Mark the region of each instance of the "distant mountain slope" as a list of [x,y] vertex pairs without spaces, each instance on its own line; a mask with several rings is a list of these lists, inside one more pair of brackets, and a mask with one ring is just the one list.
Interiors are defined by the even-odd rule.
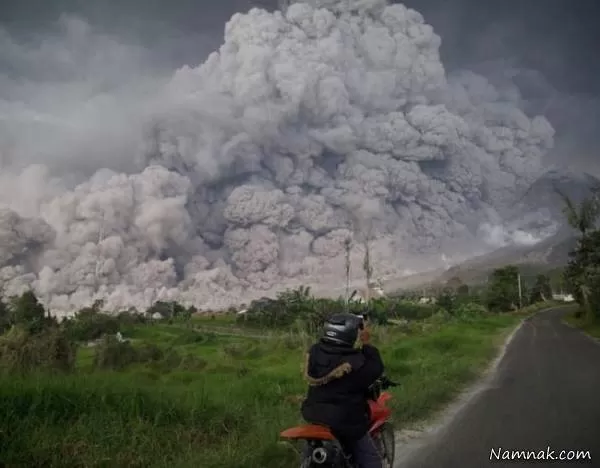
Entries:
[[503,213],[503,225],[510,231],[518,230],[530,233],[535,236],[545,235],[558,229],[555,234],[534,245],[509,245],[469,259],[446,270],[438,269],[401,278],[390,279],[384,283],[384,290],[388,292],[420,288],[443,284],[451,278],[457,276],[467,283],[478,283],[486,280],[493,269],[512,264],[520,265],[524,274],[529,275],[538,272],[551,270],[565,266],[569,259],[568,254],[576,246],[576,232],[567,224],[563,210],[564,202],[557,190],[568,196],[574,203],[578,204],[591,193],[592,189],[600,187],[600,179],[587,173],[575,173],[563,167],[549,170],[531,185],[522,195],[518,202],[507,212]]
[[503,247],[486,254],[471,258],[446,270],[439,269],[388,281],[384,284],[384,290],[388,292],[424,288],[443,285],[451,278],[458,277],[465,283],[471,284],[484,282],[493,270],[508,265],[520,265],[524,275],[533,275],[537,273],[550,271],[564,266],[568,263],[570,251],[576,246],[577,238],[571,229],[563,229],[558,233],[534,245],[526,246],[509,246]]
[[564,202],[557,190],[566,195],[577,205],[584,199],[589,196],[594,188],[600,188],[600,180],[594,176],[586,173],[575,173],[564,170],[553,169],[548,171],[538,179],[524,192],[519,200],[505,215],[506,224],[514,225],[533,233],[543,231],[545,227],[558,223],[565,223],[563,208]]
[[457,275],[463,282],[477,282],[487,277],[492,270],[511,264],[525,266],[533,270],[549,270],[565,266],[568,262],[568,253],[576,246],[577,238],[572,232],[561,232],[532,246],[511,246],[503,247],[487,254],[470,259],[447,270],[433,281],[438,282],[444,282]]

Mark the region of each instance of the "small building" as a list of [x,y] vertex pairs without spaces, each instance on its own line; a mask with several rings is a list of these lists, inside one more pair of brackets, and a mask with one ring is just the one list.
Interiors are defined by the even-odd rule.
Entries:
[[574,298],[572,294],[553,294],[552,297],[554,300],[566,302],[574,302],[575,299]]
[[420,304],[435,304],[437,301],[435,297],[421,297],[418,302]]
[[372,299],[376,299],[381,298],[386,296],[385,293],[381,287],[377,285],[373,286],[373,284],[369,289],[365,288],[358,288],[352,298],[352,301],[360,303],[366,302],[367,298]]

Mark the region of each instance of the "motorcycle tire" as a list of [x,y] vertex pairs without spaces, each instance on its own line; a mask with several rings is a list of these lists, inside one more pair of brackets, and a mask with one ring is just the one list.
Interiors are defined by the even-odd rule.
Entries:
[[393,468],[394,464],[395,454],[395,435],[394,428],[392,424],[388,422],[383,424],[378,434],[379,441],[379,445],[381,452],[383,464],[384,468]]

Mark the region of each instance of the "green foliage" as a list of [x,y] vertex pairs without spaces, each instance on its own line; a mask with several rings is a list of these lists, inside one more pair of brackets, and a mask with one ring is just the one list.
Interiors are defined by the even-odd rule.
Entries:
[[[188,332],[182,325],[138,325],[133,335],[151,337],[147,343],[162,349],[162,360],[157,349],[147,348],[156,360],[142,364],[137,362],[118,372],[96,370],[86,367],[69,375],[16,377],[0,380],[0,398],[6,410],[0,412],[0,452],[5,466],[100,466],[161,468],[165,466],[219,468],[271,468],[299,466],[296,452],[280,442],[279,432],[300,422],[300,403],[307,389],[299,371],[306,345],[299,340],[294,344],[282,338],[290,332],[281,333],[282,339],[256,339],[219,336],[214,344],[203,342],[179,346],[170,350],[163,347],[178,334]],[[388,374],[403,384],[393,390],[394,416],[405,425],[436,413],[485,367],[501,338],[520,318],[510,314],[485,316],[471,323],[460,323],[441,314],[422,322],[430,328],[420,327],[421,321],[410,321],[413,328],[409,335],[400,326],[372,327],[373,342],[380,346]],[[132,342],[137,351],[143,345],[136,340]],[[81,348],[79,352],[87,355],[92,349]]]
[[563,210],[568,222],[572,227],[580,232],[581,236],[585,237],[587,233],[594,229],[598,218],[600,215],[600,200],[596,190],[588,197],[580,202],[579,207],[564,193],[556,189],[557,194],[562,198],[564,205]]
[[458,276],[451,277],[446,283],[446,288],[447,292],[453,293],[455,296],[462,297],[468,296],[470,291],[469,286],[462,281]]
[[245,313],[238,316],[236,320],[238,324],[257,328],[280,329],[287,329],[293,326],[313,335],[319,331],[326,318],[334,314],[347,312],[357,314],[369,313],[370,319],[375,324],[384,325],[391,319],[421,320],[432,315],[441,308],[435,305],[417,303],[412,301],[396,298],[380,298],[372,299],[368,304],[352,301],[348,303],[342,298],[336,299],[315,298],[311,296],[309,288],[301,288],[297,290],[288,290],[278,295],[276,299],[263,298],[252,302]]
[[597,339],[600,339],[600,320],[598,320],[591,322],[586,319],[586,317],[582,316],[580,308],[564,317],[564,321],[570,324],[570,325],[578,328],[589,335]]
[[370,301],[369,306],[369,314],[371,322],[380,325],[385,325],[388,323],[388,319],[393,316],[395,301],[384,298],[375,298]]
[[148,323],[148,318],[134,309],[129,309],[131,310],[119,312],[116,317],[119,324],[124,327],[130,327],[134,326]]
[[564,277],[567,288],[581,306],[585,314],[585,319],[590,323],[600,319],[600,230],[596,228],[596,223],[600,214],[600,191],[597,189],[577,206],[571,201],[569,197],[559,192],[564,202],[564,211],[570,225],[580,233],[580,238],[574,250],[570,252],[570,261],[564,273]]
[[83,308],[76,313],[73,317],[63,320],[61,325],[71,340],[84,342],[96,340],[106,335],[113,335],[120,331],[125,332],[129,331],[134,326],[148,323],[148,319],[134,309],[123,311],[115,315],[106,313],[101,310],[103,306],[102,301],[96,301],[92,306]]
[[530,292],[530,303],[541,302],[549,300],[552,298],[552,290],[550,282],[550,278],[544,274],[539,274],[536,278],[535,282]]
[[449,313],[452,314],[454,313],[457,306],[458,299],[456,293],[451,289],[447,287],[443,290],[441,294],[438,295],[437,300],[437,305],[442,308]]
[[154,343],[145,342],[135,345],[129,340],[119,342],[114,335],[106,335],[99,344],[94,347],[93,368],[97,370],[104,370],[123,371],[133,366],[147,365],[152,369],[161,373],[167,373],[178,370],[200,371],[206,366],[206,361],[198,356],[178,353],[174,347],[204,344],[210,342],[210,335],[203,334],[182,328],[176,339],[171,340],[166,348],[161,347]]
[[216,340],[216,336],[214,333],[206,332],[200,332],[195,330],[189,329],[181,329],[181,330],[174,339],[169,342],[169,345],[174,346],[197,344],[214,343]]
[[586,234],[580,239],[577,248],[570,255],[570,260],[564,274],[566,284],[570,293],[572,293],[577,302],[582,305],[587,312],[588,318],[591,320],[594,315],[600,319],[600,230],[596,230]]
[[446,283],[446,285],[437,296],[436,301],[437,306],[443,309],[451,315],[460,315],[459,310],[470,304],[474,304],[478,309],[482,308],[486,310],[485,306],[481,305],[481,297],[475,293],[471,293],[468,285],[462,283],[462,282],[458,277],[454,277]]
[[440,308],[439,306],[430,304],[420,304],[415,302],[404,300],[400,300],[393,303],[392,307],[391,316],[394,319],[417,320],[421,320],[431,316],[437,312]]
[[4,372],[13,373],[26,373],[39,370],[51,372],[56,371],[66,372],[72,370],[74,366],[76,348],[69,339],[62,331],[54,318],[47,316],[44,307],[39,302],[32,291],[27,291],[20,296],[11,298],[10,305],[0,299],[0,362],[0,366]]
[[[165,353],[160,347],[155,344],[151,343],[143,343],[135,350],[137,355],[137,362],[156,362],[160,361],[164,359]],[[125,342],[125,344],[129,344],[129,342]]]
[[487,308],[481,304],[473,302],[465,302],[463,303],[458,303],[454,312],[454,316],[463,321],[470,321],[478,319],[488,314]]
[[139,354],[129,341],[120,342],[112,335],[106,335],[99,344],[95,347],[94,366],[97,369],[121,370],[134,363],[138,362],[139,358]]
[[156,313],[159,313],[163,318],[189,320],[193,313],[197,312],[196,308],[192,306],[187,308],[175,301],[156,301],[147,311],[147,315],[151,316]]
[[501,268],[495,269],[490,277],[486,294],[486,304],[489,310],[495,312],[500,312],[513,310],[519,306],[519,298],[518,279],[519,271],[516,266],[511,265]]
[[0,298],[0,335],[6,331],[10,328],[12,321],[11,313],[8,305]]
[[245,313],[237,316],[237,322],[241,324],[258,327],[273,328],[283,328],[289,326],[293,323],[294,319],[285,309],[285,304],[281,301],[268,298],[261,299],[252,301]]
[[13,324],[22,326],[32,333],[37,333],[42,331],[48,322],[44,307],[39,302],[33,291],[29,290],[24,293],[19,297],[13,298],[11,306],[11,321]]
[[72,340],[79,341],[89,341],[98,339],[107,334],[116,334],[119,330],[120,326],[118,317],[99,312],[95,307],[90,307],[79,310],[74,317],[63,321],[62,326],[65,330],[67,334]]
[[263,298],[252,302],[248,308],[246,313],[239,316],[236,321],[240,324],[263,328],[281,329],[288,328],[295,324],[310,332],[315,332],[322,324],[326,318],[332,314],[345,311],[346,306],[343,300],[318,299],[311,296],[309,288],[301,287],[295,290],[287,290],[279,294],[276,299]]
[[[14,327],[0,339],[9,355],[28,348],[27,342],[35,338],[37,353],[25,352],[21,360],[31,364],[13,364],[11,368],[27,370],[42,369],[71,370],[70,375],[38,378],[34,373],[1,381],[0,398],[10,410],[0,413],[0,434],[11,435],[0,440],[3,461],[11,466],[65,466],[95,466],[99,463],[114,466],[186,466],[267,468],[297,464],[296,454],[278,443],[278,431],[299,422],[299,402],[306,389],[298,371],[307,345],[314,340],[314,333],[328,314],[346,311],[365,313],[365,304],[314,298],[307,287],[280,294],[276,299],[251,304],[245,319],[264,330],[231,329],[231,336],[217,334],[226,325],[234,325],[232,316],[227,322],[204,319],[203,327],[214,326],[214,332],[198,332],[188,324],[148,322],[131,310],[114,316],[102,314],[99,302],[59,326],[47,324],[40,332],[32,333],[23,327]],[[380,345],[388,373],[403,381],[394,400],[395,414],[403,421],[422,419],[448,401],[488,361],[498,337],[519,319],[511,314],[491,315],[470,296],[452,292],[452,315],[441,306],[394,298],[377,298],[370,302],[373,342]],[[79,348],[77,365],[74,369],[72,353],[67,367],[47,349],[61,349],[56,343],[71,345],[68,336],[86,338],[105,335],[98,345]],[[127,328],[127,342],[119,342],[115,336],[115,326]]]
[[74,368],[76,348],[58,327],[50,327],[34,332],[22,325],[15,325],[6,333],[0,336],[0,367],[5,371],[11,373],[26,373],[36,370],[69,372]]

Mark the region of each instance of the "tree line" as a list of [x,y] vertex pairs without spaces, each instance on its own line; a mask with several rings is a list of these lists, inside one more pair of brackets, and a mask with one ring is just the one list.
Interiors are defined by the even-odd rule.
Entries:
[[[538,274],[533,281],[521,281],[520,267],[509,265],[492,271],[485,285],[471,286],[463,283],[459,277],[454,277],[425,300],[416,292],[407,292],[391,297],[367,298],[367,303],[349,300],[348,296],[335,299],[315,298],[308,287],[284,291],[273,298],[265,298],[251,302],[245,313],[239,314],[234,308],[228,312],[237,314],[237,323],[241,326],[280,329],[294,328],[305,333],[316,333],[328,315],[341,312],[361,314],[368,313],[373,322],[384,326],[390,322],[422,320],[437,315],[464,320],[483,315],[509,312],[534,304],[551,300],[553,293],[549,276],[545,274]],[[76,344],[103,339],[103,345],[96,357],[99,366],[110,365],[115,355],[129,355],[131,359],[153,359],[160,354],[158,350],[144,350],[141,355],[115,339],[117,333],[137,326],[153,324],[155,316],[168,322],[180,321],[188,324],[198,309],[173,302],[158,301],[142,314],[133,308],[119,313],[105,313],[103,301],[98,301],[60,322],[47,311],[32,291],[27,291],[20,296],[0,300],[0,367],[4,369],[46,367],[66,370],[74,365]],[[600,320],[600,231],[597,226],[600,209],[598,191],[577,205],[562,193],[567,221],[578,233],[577,246],[569,253],[569,262],[563,272],[565,288],[581,306],[579,315],[589,322]],[[372,271],[367,247],[364,267],[368,280]],[[199,339],[190,329],[191,341]]]
[[578,237],[576,248],[570,252],[570,260],[564,272],[564,277],[569,291],[581,307],[577,315],[584,318],[586,322],[591,323],[600,320],[600,229],[598,229],[598,220],[600,216],[600,187],[592,190],[591,194],[580,203],[576,204],[565,194],[557,190],[564,203],[564,211],[567,219],[572,228],[576,230]]

